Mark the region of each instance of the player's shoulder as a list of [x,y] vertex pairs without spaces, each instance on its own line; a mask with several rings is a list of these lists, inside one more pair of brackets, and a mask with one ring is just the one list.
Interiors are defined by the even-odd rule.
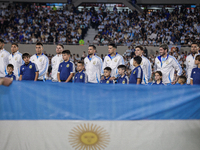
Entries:
[[6,50],[4,48],[2,52],[7,55],[10,55],[10,53]]

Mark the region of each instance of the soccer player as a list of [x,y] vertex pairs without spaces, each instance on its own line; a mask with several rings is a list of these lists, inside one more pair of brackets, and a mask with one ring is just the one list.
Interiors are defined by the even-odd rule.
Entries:
[[197,55],[195,59],[195,65],[197,65],[197,67],[192,69],[191,76],[190,84],[192,85],[195,84],[200,84],[200,55]]
[[91,83],[98,83],[100,82],[100,78],[102,66],[102,62],[101,58],[95,55],[95,53],[96,47],[93,45],[89,45],[88,50],[88,55],[89,56],[85,57],[84,61],[86,72],[86,73],[88,76],[88,82]]
[[14,70],[14,66],[12,64],[8,64],[7,69],[7,73],[8,73],[5,77],[11,78],[12,80],[16,80],[16,77],[13,72]]
[[122,56],[116,52],[117,46],[114,44],[112,43],[108,45],[108,53],[110,53],[106,56],[105,57],[102,69],[102,74],[103,76],[104,68],[106,67],[110,67],[112,69],[111,76],[110,80],[112,80],[116,79],[118,74],[118,70],[117,68],[118,66],[123,64],[124,66],[124,60]]
[[35,53],[32,57],[31,55],[30,61],[36,64],[39,70],[39,74],[38,81],[45,81],[46,79],[48,68],[49,64],[49,60],[47,56],[42,53],[43,49],[43,44],[41,42],[37,42],[36,45],[36,55]]
[[22,60],[23,58],[24,63],[20,68],[20,74],[19,81],[24,80],[32,80],[37,81],[39,75],[39,71],[37,66],[36,64],[31,62],[30,59],[30,55],[28,53],[24,53],[22,56]]
[[[178,81],[178,77],[182,74],[182,69],[180,65],[176,59],[172,56],[168,54],[168,46],[165,44],[161,44],[159,48],[160,56],[156,57],[155,62],[155,71],[161,71],[163,75],[163,83],[166,84],[174,84]],[[174,73],[175,69],[177,72],[177,78],[174,80],[173,81],[174,77]]]
[[190,84],[190,80],[191,74],[192,69],[197,67],[195,64],[195,58],[199,53],[198,54],[199,46],[197,43],[192,43],[191,48],[191,54],[187,56],[186,60],[186,64],[187,78],[187,84]]
[[77,71],[79,71],[75,74],[74,79],[74,83],[87,83],[87,75],[84,71],[84,62],[82,61],[78,61],[77,66]]
[[111,76],[111,68],[110,67],[106,67],[105,69],[104,67],[104,74],[103,79],[101,79],[100,83],[103,84],[101,83],[105,84],[103,83],[110,84],[114,84],[115,83],[114,80],[110,80]]
[[143,76],[143,71],[140,65],[142,61],[142,58],[140,56],[136,56],[135,58],[134,56],[133,64],[135,68],[132,70],[129,81],[130,84],[141,84]]
[[72,78],[75,72],[75,66],[73,62],[71,61],[70,60],[70,52],[69,50],[65,50],[62,52],[62,56],[64,61],[61,63],[59,65],[57,76],[59,82],[72,82]]
[[122,84],[129,84],[129,79],[125,72],[126,70],[126,66],[124,65],[119,65],[118,68],[118,74],[120,75],[117,80],[117,83]]
[[19,49],[18,44],[16,43],[12,43],[11,48],[11,53],[13,53],[9,55],[9,64],[12,64],[14,67],[14,75],[16,76],[16,80],[18,80],[20,75],[20,68],[24,62],[23,63],[22,54],[18,51]]
[[164,85],[162,82],[162,72],[160,71],[156,71],[155,74],[155,82],[151,85]]
[[52,71],[51,78],[52,76],[52,81],[58,81],[57,77],[58,69],[60,63],[63,62],[62,53],[62,52],[64,48],[65,47],[61,44],[58,44],[56,48],[56,55],[52,58],[51,63],[52,67]]
[[[136,56],[140,56],[142,59],[142,61],[140,65],[143,71],[142,85],[143,84],[148,84],[149,79],[150,81],[151,75],[151,66],[150,62],[147,58],[143,56],[143,47],[141,46],[136,46],[135,49],[135,54]],[[132,71],[135,67],[133,66],[133,62],[134,58],[133,57],[130,61],[130,68]]]
[[5,50],[4,47],[4,40],[2,39],[0,39],[0,77],[5,77],[6,74],[7,76],[7,71],[6,70],[7,66],[9,63],[9,57],[10,53]]

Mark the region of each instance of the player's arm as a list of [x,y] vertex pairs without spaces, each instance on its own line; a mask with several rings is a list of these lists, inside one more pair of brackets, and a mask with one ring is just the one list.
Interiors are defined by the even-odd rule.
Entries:
[[47,73],[49,64],[49,61],[47,57],[45,57],[44,61],[44,65],[42,67],[41,72],[39,72],[39,77],[45,75]]
[[137,84],[140,84],[141,82],[141,78],[137,78]]
[[57,75],[58,82],[61,82],[60,77],[60,72],[58,72]]
[[171,83],[174,84],[178,81],[179,76],[182,74],[182,69],[180,65],[176,59],[174,57],[173,62],[173,66],[177,72],[177,76],[176,79]]
[[19,76],[19,81],[23,80],[22,79],[22,75]]
[[75,66],[73,62],[71,66],[70,64],[70,74],[66,81],[64,82],[68,82],[73,78],[75,71]]
[[190,84],[193,85],[193,79],[190,79]]
[[143,77],[142,74],[142,69],[140,68],[139,67],[136,73],[137,73],[137,84],[141,84],[141,81]]
[[75,73],[70,73],[70,75],[69,76],[65,82],[68,82],[73,78],[74,74]]
[[147,76],[148,82],[151,78],[151,74],[152,74],[151,68],[151,64],[149,60],[147,60]]
[[37,72],[39,71],[35,72],[35,77],[34,81],[38,81],[37,80],[39,76],[39,72]]

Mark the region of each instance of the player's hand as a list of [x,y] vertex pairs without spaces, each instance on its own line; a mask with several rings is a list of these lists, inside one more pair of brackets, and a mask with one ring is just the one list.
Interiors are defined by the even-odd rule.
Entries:
[[1,78],[0,81],[0,85],[9,86],[12,82],[13,81],[9,78],[3,77],[5,78]]
[[170,83],[173,85],[177,83],[177,80],[174,81]]
[[110,80],[115,80],[117,78],[113,77],[110,77],[109,81]]

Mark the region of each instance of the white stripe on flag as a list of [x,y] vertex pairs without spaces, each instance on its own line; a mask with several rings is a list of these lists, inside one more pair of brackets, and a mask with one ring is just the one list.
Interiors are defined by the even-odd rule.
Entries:
[[200,120],[156,120],[126,121],[77,121],[55,120],[43,120],[19,121],[0,121],[0,145],[1,143],[0,150],[69,150],[73,150],[76,148],[80,148],[80,150],[84,148],[92,149],[97,148],[108,150],[200,150]]

